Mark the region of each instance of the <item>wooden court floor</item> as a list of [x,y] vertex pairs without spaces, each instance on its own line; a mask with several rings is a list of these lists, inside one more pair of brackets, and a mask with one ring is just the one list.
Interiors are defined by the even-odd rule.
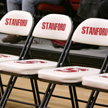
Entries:
[[[27,102],[34,103],[32,92],[24,91],[16,89],[13,89],[12,94],[11,92],[10,99],[12,99],[21,100]],[[52,97],[49,104],[48,103],[48,107],[53,108],[72,108],[71,105],[71,104],[70,100],[68,100]],[[20,87],[24,88],[31,89],[30,80],[26,78],[18,78],[18,79],[15,85],[16,87]],[[61,85],[57,85],[55,90],[54,93],[55,94],[63,96],[65,96],[69,97],[68,87],[66,86]],[[36,108],[33,106],[31,106],[18,103],[10,101],[8,101],[5,108]],[[87,100],[90,94],[91,90],[89,90],[81,88],[77,88],[78,98],[81,99]],[[108,94],[106,93],[100,93],[97,102],[100,103],[108,104]],[[39,86],[39,90],[44,92],[45,91],[48,84],[40,81],[38,81]],[[8,80],[11,77],[7,75],[2,75],[2,78],[3,84],[7,84]],[[87,104],[79,102],[80,108],[85,108],[85,105]],[[106,108],[104,107],[96,106],[93,108]],[[41,99],[43,96],[44,95],[41,95]]]

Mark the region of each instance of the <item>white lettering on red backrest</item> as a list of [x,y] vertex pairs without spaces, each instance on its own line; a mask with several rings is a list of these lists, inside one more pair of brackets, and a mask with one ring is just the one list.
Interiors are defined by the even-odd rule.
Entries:
[[82,29],[81,33],[83,34],[96,35],[103,36],[107,36],[108,34],[108,28],[104,28],[94,27],[89,27],[83,26]]
[[88,71],[89,69],[76,68],[68,68],[61,70],[62,69],[58,69],[54,71],[65,72],[70,72],[68,73],[75,72],[84,71]]
[[51,30],[52,30],[65,31],[66,25],[67,24],[59,23],[55,23],[47,22],[43,22],[42,25],[42,29]]
[[48,62],[40,61],[18,61],[14,63],[26,64],[31,64],[42,63],[46,63]]
[[6,18],[5,22],[5,26],[6,25],[19,26],[26,26],[28,21],[27,19],[18,19]]
[[0,55],[0,58],[5,57],[9,57],[11,56],[4,55]]

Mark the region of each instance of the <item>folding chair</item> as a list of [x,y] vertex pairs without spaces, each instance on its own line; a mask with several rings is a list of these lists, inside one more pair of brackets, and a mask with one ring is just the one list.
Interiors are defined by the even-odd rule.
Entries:
[[[92,91],[92,92],[88,100],[88,102],[86,106],[86,108],[92,108],[95,106],[93,105],[98,105],[106,107],[108,107],[108,105],[107,105],[100,103],[96,103],[96,101],[100,92],[106,92],[107,94],[108,90],[108,54],[106,54],[106,56],[102,65],[100,72],[101,73],[96,75],[84,76],[82,79],[82,84],[85,88],[93,90]],[[93,36],[96,41],[97,41],[96,44],[99,44],[103,46],[108,46],[108,39],[107,28],[108,20],[102,19],[95,19],[94,22],[95,20],[97,24],[98,25],[94,27],[96,27],[98,31],[97,30],[98,35],[97,36],[95,35]]]
[[[84,76],[90,75],[93,74],[98,74],[100,70],[100,69],[90,67],[86,67],[79,65],[81,66],[64,66],[64,62],[70,49],[70,47],[71,43],[70,43],[67,49],[65,54],[63,55],[62,56],[58,62],[58,66],[57,64],[56,68],[48,69],[43,69],[38,71],[38,77],[40,80],[50,82],[44,96],[39,108],[45,108],[47,105],[54,90],[56,86],[56,84],[60,84],[69,86],[70,96],[71,98],[72,108],[79,108],[78,102],[77,95],[75,87],[77,86],[81,86],[82,78]],[[77,27],[72,36],[72,41],[79,43],[90,44],[96,45],[100,45],[104,42],[96,40],[99,38],[101,38],[100,40],[102,39],[100,35],[99,28],[100,26],[101,28],[101,21],[97,21],[97,19],[92,19],[92,18],[84,21]]]
[[[35,83],[36,89],[34,90],[34,94],[36,95],[35,99],[36,103],[35,101],[36,104],[40,104],[39,92],[37,90],[37,83],[35,79],[36,79],[38,74],[37,73],[38,70],[44,68],[51,68],[56,67],[57,63],[58,62],[51,61],[40,59],[29,59],[25,60],[19,60],[13,61],[2,63],[0,63],[1,71],[1,73],[13,75],[13,79],[11,76],[11,78],[6,89],[0,102],[0,104],[1,108],[4,108],[5,105],[13,87],[16,81],[17,77],[21,77],[21,76],[25,77],[29,77],[31,80],[32,78]],[[71,19],[67,16],[65,15],[53,14],[49,14],[41,19],[36,25],[33,31],[31,41],[29,41],[29,45],[26,47],[29,49],[25,50],[24,56],[27,53],[30,48],[31,42],[32,42],[34,37],[48,39],[53,39],[62,40],[66,41],[69,36],[70,36],[71,39],[71,35],[73,27]],[[68,43],[70,43],[70,39],[68,39]]]
[[[8,13],[3,16],[0,22],[0,33],[5,34],[12,34],[26,36],[30,34],[33,24],[33,18],[29,13],[20,11],[12,11]],[[7,54],[0,54],[0,62],[10,61],[14,60],[18,60],[18,56]],[[0,75],[0,81],[1,91],[2,93],[0,94],[3,94],[3,89],[2,84],[1,77]]]

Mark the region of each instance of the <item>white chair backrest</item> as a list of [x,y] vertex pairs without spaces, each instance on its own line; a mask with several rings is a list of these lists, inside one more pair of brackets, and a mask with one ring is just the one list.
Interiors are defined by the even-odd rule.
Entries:
[[90,44],[104,46],[108,46],[108,20],[104,19],[94,18],[90,18],[84,21],[78,26],[74,32],[72,37],[72,41],[80,43]]
[[28,12],[15,10],[13,11],[11,11],[4,15],[0,22],[0,33],[12,34],[25,36],[28,35],[33,25],[33,19],[32,15]]
[[36,37],[41,38],[52,39],[63,40],[67,40],[68,37],[72,30],[72,23],[71,19],[67,16],[66,15],[54,14],[50,14],[48,15],[47,15],[40,20],[35,27],[34,31],[33,32],[33,36]]

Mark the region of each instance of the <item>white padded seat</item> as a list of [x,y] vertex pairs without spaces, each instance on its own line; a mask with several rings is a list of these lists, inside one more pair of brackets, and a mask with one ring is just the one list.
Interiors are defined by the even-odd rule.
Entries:
[[4,62],[14,60],[18,60],[18,56],[7,54],[0,54],[0,62]]
[[84,76],[82,79],[82,84],[85,86],[96,88],[99,88],[104,90],[108,90],[108,73],[103,73],[105,74],[92,75],[88,76]]
[[37,70],[41,69],[42,68],[46,68],[50,67],[48,68],[55,67],[57,64],[57,62],[50,61],[46,60],[36,59],[31,59],[27,60],[18,60],[14,61],[4,62],[0,63],[0,69],[4,71],[2,72],[6,71],[6,73],[10,74],[25,75],[36,75],[37,74]]
[[43,69],[38,71],[38,75],[39,79],[43,79],[57,82],[72,83],[77,83],[82,81],[82,77],[88,75],[94,74],[98,74],[100,70],[100,69],[86,67],[76,66],[70,66],[66,67],[55,68],[49,69]]

